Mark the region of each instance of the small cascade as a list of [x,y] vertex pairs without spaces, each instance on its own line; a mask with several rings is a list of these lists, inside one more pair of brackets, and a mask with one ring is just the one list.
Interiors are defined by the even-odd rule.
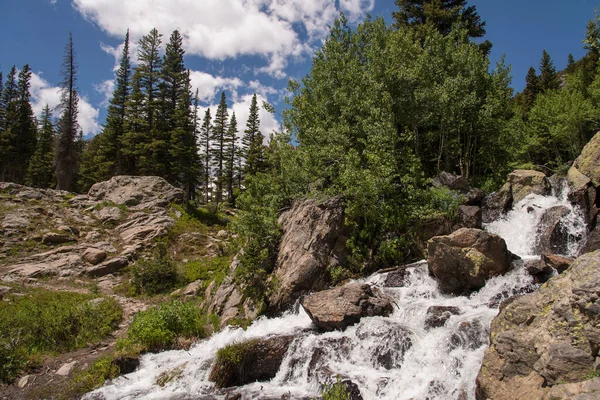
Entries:
[[[143,356],[138,370],[130,375],[117,378],[105,386],[87,395],[87,399],[225,399],[225,394],[216,390],[208,378],[217,350],[229,344],[272,335],[296,335],[275,378],[268,382],[253,383],[236,389],[246,399],[280,398],[311,399],[319,396],[323,382],[333,375],[339,375],[357,384],[364,400],[379,399],[475,399],[475,382],[488,341],[490,324],[498,312],[498,305],[504,299],[531,289],[535,284],[522,267],[517,267],[507,274],[489,280],[484,288],[469,296],[449,296],[441,294],[434,279],[429,276],[427,264],[423,261],[407,268],[404,287],[383,288],[384,276],[376,274],[363,281],[382,287],[398,306],[389,317],[364,318],[357,324],[343,331],[320,333],[313,330],[310,319],[301,307],[278,318],[260,318],[247,329],[227,328],[207,339],[198,342],[188,351],[171,351]],[[486,229],[503,237],[512,252],[523,257],[534,257],[539,224],[545,211],[556,206],[568,207],[572,212],[560,223],[566,226],[574,242],[568,246],[568,254],[576,254],[585,228],[581,214],[569,204],[564,191],[558,196],[530,195],[517,204],[504,218],[488,225]],[[184,372],[163,387],[156,384],[157,376],[177,368]],[[441,306],[445,312],[446,323],[431,324],[431,311]]]

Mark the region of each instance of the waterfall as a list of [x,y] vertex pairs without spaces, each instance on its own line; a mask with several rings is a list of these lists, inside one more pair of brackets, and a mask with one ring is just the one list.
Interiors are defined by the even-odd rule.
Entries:
[[[508,274],[488,280],[485,287],[469,296],[450,296],[441,294],[434,279],[429,276],[427,265],[424,261],[407,268],[404,287],[384,288],[385,275],[376,274],[362,281],[380,286],[398,305],[390,316],[364,318],[357,324],[343,331],[320,333],[313,330],[310,319],[301,307],[278,318],[259,318],[247,330],[229,327],[207,339],[198,342],[188,351],[171,351],[144,355],[136,372],[117,378],[84,398],[91,399],[225,399],[225,393],[216,390],[208,378],[217,350],[229,344],[274,335],[296,335],[275,378],[268,382],[253,383],[236,389],[245,399],[312,398],[319,396],[322,382],[333,373],[348,379],[357,384],[364,399],[475,399],[475,382],[488,341],[490,323],[498,312],[499,303],[504,299],[536,287],[520,263]],[[556,206],[565,206],[571,211],[562,222],[573,239],[567,250],[572,256],[577,253],[585,227],[581,214],[570,205],[564,190],[551,196],[530,195],[514,206],[512,211],[499,220],[487,225],[486,229],[502,236],[513,253],[528,258],[539,256],[535,251],[537,229],[545,211]],[[446,322],[436,327],[427,327],[428,308],[444,306]],[[183,370],[178,378],[162,387],[155,383],[159,374],[178,369]]]

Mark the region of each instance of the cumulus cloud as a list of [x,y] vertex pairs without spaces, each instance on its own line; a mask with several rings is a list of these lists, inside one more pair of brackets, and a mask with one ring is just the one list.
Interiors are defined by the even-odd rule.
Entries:
[[[41,77],[41,74],[32,73],[31,84],[31,100],[32,108],[36,116],[40,116],[43,109],[47,104],[54,112],[54,116],[58,117],[57,113],[60,111],[56,109],[60,103],[60,88],[50,84]],[[79,111],[78,120],[80,127],[83,131],[84,135],[96,135],[100,130],[100,125],[98,122],[99,110],[95,108],[84,98],[80,96],[79,105]]]
[[213,100],[218,91],[223,90],[228,90],[232,95],[234,100],[237,99],[237,89],[244,84],[239,78],[227,78],[216,76],[200,71],[190,71],[190,75],[192,90],[193,94],[198,88],[199,100],[204,103],[207,103]]
[[100,104],[101,107],[108,107],[109,103],[112,98],[115,86],[115,80],[106,80],[98,84],[93,85],[94,90],[103,95],[104,97],[103,101]]
[[[121,38],[129,27],[133,43],[155,27],[166,36],[176,29],[182,34],[187,53],[201,56],[213,60],[222,60],[243,55],[257,55],[265,58],[266,66],[256,69],[256,73],[266,73],[277,78],[283,78],[289,61],[311,53],[314,44],[320,42],[340,10],[349,14],[350,19],[357,19],[372,9],[374,0],[339,0],[339,10],[335,0],[174,0],[168,1],[152,0],[71,0],[75,9],[110,35]],[[105,49],[112,53],[117,53],[118,49]],[[299,25],[307,35],[300,34]]]

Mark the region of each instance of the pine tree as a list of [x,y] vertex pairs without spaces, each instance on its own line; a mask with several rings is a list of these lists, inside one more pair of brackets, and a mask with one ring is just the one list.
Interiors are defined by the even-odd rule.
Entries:
[[[185,52],[182,46],[183,39],[176,29],[172,34],[169,42],[166,46],[166,51],[162,62],[161,81],[159,85],[160,91],[160,97],[158,111],[160,119],[157,123],[157,133],[153,147],[155,160],[154,164],[162,169],[157,172],[166,177],[172,184],[178,181],[177,175],[180,171],[170,171],[169,154],[169,141],[173,139],[172,132],[178,127],[180,128],[182,122],[176,120],[182,115],[176,116],[179,104],[184,98],[188,103],[188,107],[191,107],[191,96],[188,85],[188,75],[184,65],[184,56]],[[177,164],[178,160],[172,160]]]
[[567,62],[566,71],[568,73],[572,73],[574,70],[575,65],[575,61],[574,57],[572,53],[569,53]]
[[11,149],[10,133],[8,129],[14,120],[16,111],[16,102],[15,102],[17,90],[17,71],[15,66],[12,66],[7,77],[7,80],[2,93],[3,119],[2,124],[0,127],[0,181],[8,181],[8,160]]
[[214,167],[214,171],[216,190],[215,200],[218,208],[218,204],[221,202],[222,198],[223,187],[225,179],[225,162],[226,162],[228,119],[229,115],[226,100],[225,92],[222,92],[221,98],[215,115],[212,136],[213,147],[211,149],[212,166]]
[[97,141],[102,144],[97,149],[99,159],[106,165],[100,166],[99,164],[98,169],[105,171],[97,178],[101,180],[110,178],[111,176],[124,174],[126,171],[125,163],[121,145],[125,131],[125,121],[127,104],[131,90],[131,68],[129,44],[129,30],[127,30],[119,65],[116,75],[116,83],[112,98],[108,107],[105,128],[101,134],[103,138]]
[[534,68],[530,67],[527,74],[526,79],[526,85],[522,93],[520,93],[519,99],[518,103],[522,110],[525,114],[529,112],[533,106],[534,103],[537,96],[540,92],[540,84],[539,79]]
[[244,136],[242,139],[242,153],[245,160],[245,165],[244,174],[254,175],[261,169],[262,151],[263,136],[260,130],[259,110],[257,104],[256,94],[254,94],[251,103]]
[[139,72],[140,84],[141,89],[145,96],[145,111],[148,131],[152,132],[156,127],[155,122],[157,104],[157,100],[159,93],[159,87],[162,62],[159,55],[160,46],[162,42],[161,37],[162,37],[154,27],[148,35],[141,38],[139,42],[139,49],[137,58],[138,62],[137,71]]
[[145,153],[145,143],[148,142],[149,131],[145,111],[146,107],[145,105],[146,97],[142,91],[140,71],[136,69],[132,77],[131,95],[126,103],[125,124],[125,132],[120,144],[124,162],[124,173],[128,175],[139,175],[143,169],[147,169],[146,164],[150,163],[150,160],[146,160]]
[[26,182],[27,185],[42,188],[51,188],[54,184],[54,169],[53,165],[54,157],[54,150],[55,128],[52,121],[52,112],[47,104],[42,112],[37,143],[35,152],[29,164]]
[[0,138],[4,129],[5,113],[5,105],[3,99],[4,86],[3,81],[3,75],[1,71],[0,72]]
[[174,175],[175,183],[183,189],[184,193],[184,200],[189,201],[193,198],[198,182],[198,178],[200,174],[200,163],[197,142],[195,132],[196,130],[194,114],[192,110],[192,103],[190,77],[188,72],[186,79],[185,88],[180,94],[176,106],[177,107],[174,114],[174,122],[175,126],[171,133],[171,139],[169,150],[172,162],[171,169]]
[[558,77],[557,79],[556,70],[549,54],[546,50],[543,50],[542,58],[540,62],[540,74],[539,83],[540,91],[544,92],[548,90],[555,90],[559,88]]
[[200,147],[201,161],[203,168],[203,180],[205,195],[205,200],[207,204],[209,201],[210,190],[211,168],[212,163],[211,150],[212,128],[210,107],[208,108],[205,113],[199,135]]
[[236,166],[236,154],[238,153],[237,138],[238,129],[237,126],[237,120],[234,112],[233,111],[226,134],[225,145],[225,156],[226,158],[224,175],[227,186],[227,197],[230,204],[234,206],[235,204],[234,191],[236,172],[235,170]]
[[79,99],[76,87],[77,76],[77,66],[75,60],[75,54],[72,36],[70,33],[68,43],[65,50],[61,74],[62,75],[60,108],[62,113],[58,123],[58,140],[55,157],[55,172],[57,184],[56,190],[70,190],[73,188],[74,180],[77,171],[80,158],[80,139],[78,118],[78,103]]

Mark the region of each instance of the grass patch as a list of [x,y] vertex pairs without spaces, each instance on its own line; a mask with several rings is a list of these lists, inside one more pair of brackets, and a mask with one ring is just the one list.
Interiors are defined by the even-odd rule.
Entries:
[[111,356],[105,356],[97,360],[87,369],[75,373],[72,383],[72,388],[73,394],[77,394],[81,395],[103,386],[106,380],[112,379],[120,375],[120,370]]
[[178,337],[191,338],[200,338],[205,337],[204,323],[206,319],[200,312],[198,305],[193,302],[172,301],[149,309],[137,314],[127,332],[127,338],[117,341],[117,350],[130,353],[150,351],[154,352],[172,348]]
[[322,391],[322,400],[351,400],[351,395],[346,385],[342,381],[338,376],[337,381],[332,384],[326,384]]
[[260,340],[257,339],[249,341],[230,344],[218,350],[216,356],[216,360],[210,374],[209,380],[214,381],[217,388],[222,388],[235,385],[238,383],[236,379],[236,372],[240,367],[242,361],[248,352]]
[[183,272],[186,282],[193,282],[197,280],[201,280],[205,282],[204,288],[210,281],[214,281],[217,286],[221,284],[224,279],[227,275],[233,258],[232,256],[223,256],[219,257],[203,257],[195,261],[193,261],[183,264]]
[[7,295],[8,301],[0,302],[0,381],[8,383],[14,380],[24,369],[34,366],[40,355],[51,353],[59,353],[71,351],[99,341],[115,329],[122,316],[121,306],[113,299],[105,298],[100,301],[91,301],[98,296],[67,292],[59,292],[42,289],[35,289],[22,296],[11,294]]

